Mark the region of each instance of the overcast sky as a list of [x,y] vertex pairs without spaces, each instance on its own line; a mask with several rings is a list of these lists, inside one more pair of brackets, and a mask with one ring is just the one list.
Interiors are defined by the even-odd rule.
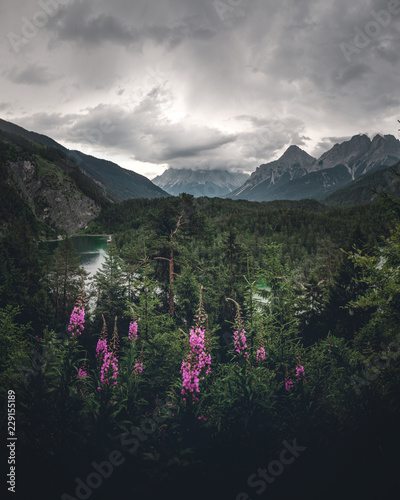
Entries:
[[69,148],[111,160],[151,178],[168,168],[204,167],[254,171],[258,165],[277,158],[290,144],[297,144],[316,158],[333,145],[358,133],[399,135],[400,71],[400,0],[112,0],[0,0],[0,117],[34,131],[48,135]]

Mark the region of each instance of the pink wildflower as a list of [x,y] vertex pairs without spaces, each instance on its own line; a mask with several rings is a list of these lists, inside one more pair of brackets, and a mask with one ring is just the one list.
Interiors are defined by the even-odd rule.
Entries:
[[301,365],[297,365],[296,369],[296,373],[297,381],[299,382],[301,380],[305,380],[305,376],[304,367]]
[[249,357],[247,350],[246,338],[245,333],[246,333],[243,327],[239,334],[238,330],[237,329],[234,333],[234,344],[235,350],[240,356],[243,351],[243,358],[248,359]]
[[75,306],[72,312],[68,329],[72,336],[75,336],[75,332],[77,335],[81,335],[84,329],[84,320],[85,310],[83,305],[79,301],[78,305]]
[[293,383],[291,379],[287,379],[285,383],[285,387],[286,391],[290,391],[293,387]]
[[101,374],[100,378],[102,385],[109,385],[110,381],[114,380],[114,385],[117,385],[118,368],[118,360],[116,356],[115,356],[113,352],[106,351],[104,355],[103,362],[101,369]]
[[262,361],[264,360],[266,356],[265,349],[264,347],[259,348],[261,349],[257,349],[256,356],[256,361],[257,363]]
[[107,344],[107,340],[104,338],[100,337],[97,344],[96,351],[96,357],[99,361],[103,358],[104,354],[108,351]]
[[181,391],[182,396],[192,392],[194,400],[198,400],[194,393],[200,393],[199,382],[211,372],[211,355],[206,351],[205,344],[205,330],[199,326],[196,326],[196,328],[191,330],[190,335],[190,342],[191,351],[183,361],[181,366],[182,380],[183,387]]
[[78,375],[76,375],[80,378],[84,378],[87,377],[87,372],[82,368],[80,368],[78,372]]
[[128,336],[129,340],[133,341],[137,340],[137,334],[138,326],[136,321],[134,321],[130,323],[129,327]]
[[135,364],[132,374],[132,376],[134,376],[143,372],[143,362],[140,362]]

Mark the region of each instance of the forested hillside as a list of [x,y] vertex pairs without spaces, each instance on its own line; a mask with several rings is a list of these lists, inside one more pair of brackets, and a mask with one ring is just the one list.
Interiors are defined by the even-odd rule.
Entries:
[[61,232],[72,234],[86,226],[88,222],[99,214],[101,207],[105,208],[111,203],[99,186],[82,172],[77,165],[60,150],[34,142],[20,136],[0,130],[0,167],[1,171],[0,186],[1,203],[0,214],[0,232],[6,234],[16,220],[25,213],[29,216],[30,224],[37,228],[41,227],[41,235],[55,235]]
[[[399,392],[400,247],[399,204],[388,196],[368,205],[344,208],[328,207],[315,201],[258,203],[182,196],[176,198],[128,201],[104,208],[85,232],[113,234],[106,261],[98,273],[83,288],[82,271],[70,240],[66,238],[53,256],[42,254],[35,243],[39,229],[29,224],[30,212],[22,212],[0,244],[0,295],[2,398],[6,387],[15,391],[18,408],[18,465],[25,482],[18,487],[38,498],[128,498],[118,493],[127,488],[134,498],[263,498],[264,491],[268,498],[337,498],[346,490],[348,498],[384,498],[397,485],[395,456],[398,444]],[[88,308],[88,299],[95,300],[95,309]]]

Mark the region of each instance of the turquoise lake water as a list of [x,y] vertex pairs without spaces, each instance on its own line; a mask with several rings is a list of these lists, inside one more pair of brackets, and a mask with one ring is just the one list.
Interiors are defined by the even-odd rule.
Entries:
[[[90,274],[89,278],[93,276],[102,265],[105,260],[107,253],[107,236],[92,236],[85,235],[81,236],[74,236],[70,238],[76,249],[80,259],[80,265]],[[60,242],[58,241],[42,242],[41,245],[45,246],[54,252]]]

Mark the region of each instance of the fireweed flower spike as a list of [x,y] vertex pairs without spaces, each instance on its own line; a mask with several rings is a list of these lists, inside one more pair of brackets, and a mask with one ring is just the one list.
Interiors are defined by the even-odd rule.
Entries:
[[118,367],[118,360],[116,356],[115,356],[113,352],[108,351],[104,356],[103,363],[101,369],[101,377],[100,375],[101,384],[109,386],[110,384],[117,385]]
[[202,297],[200,292],[200,300],[197,318],[196,319],[197,325],[190,330],[189,347],[189,352],[182,362],[181,368],[182,378],[182,387],[181,394],[186,397],[191,393],[194,400],[199,401],[195,393],[200,393],[200,380],[204,380],[207,375],[211,372],[211,355],[208,350],[208,343],[206,340],[206,331],[202,324],[205,318],[202,302]]
[[138,326],[136,321],[132,321],[129,326],[128,336],[129,340],[133,341],[137,340],[137,334]]
[[256,362],[258,363],[264,360],[266,356],[265,349],[266,348],[262,347],[258,349],[257,348],[256,357]]
[[290,391],[293,387],[293,383],[291,379],[287,379],[285,383],[285,387],[286,391],[290,392]]
[[[111,343],[112,345],[112,349],[108,351],[106,336],[106,325],[103,317],[104,324],[102,332],[98,342],[96,351],[98,360],[101,364],[100,377],[100,381],[102,386],[117,385],[118,369],[118,360],[116,353],[118,346],[118,334],[116,324],[117,317],[115,320],[115,324],[114,331]],[[97,389],[101,391],[101,386]]]
[[205,351],[205,330],[197,325],[190,333],[190,351],[186,358],[182,362],[181,370],[182,376],[182,383],[183,387],[180,394],[184,395],[191,392],[196,400],[194,393],[199,393],[200,391],[199,387],[200,381],[204,379],[211,371],[211,355]]
[[104,356],[107,351],[108,353],[107,338],[107,328],[104,316],[103,317],[103,327],[97,344],[96,351],[96,359],[100,362],[102,361]]
[[135,376],[137,374],[141,374],[143,371],[143,362],[139,362],[141,363],[135,363],[134,369],[132,373],[132,376]]
[[234,348],[237,354],[240,356],[243,354],[243,359],[248,359],[249,355],[247,351],[247,340],[245,335],[246,333],[243,326],[243,322],[240,311],[240,307],[238,303],[232,299],[227,299],[234,302],[237,310],[235,320],[235,330],[233,335],[234,337]]
[[71,315],[70,320],[68,327],[68,331],[70,332],[73,337],[81,335],[84,329],[85,304],[84,306],[85,301],[84,294],[78,298],[75,306],[73,310]]
[[87,372],[82,368],[80,368],[78,372],[78,377],[81,378],[86,378],[87,376]]
[[301,380],[305,380],[305,374],[304,367],[299,363],[296,367],[296,373],[297,381],[300,382]]

